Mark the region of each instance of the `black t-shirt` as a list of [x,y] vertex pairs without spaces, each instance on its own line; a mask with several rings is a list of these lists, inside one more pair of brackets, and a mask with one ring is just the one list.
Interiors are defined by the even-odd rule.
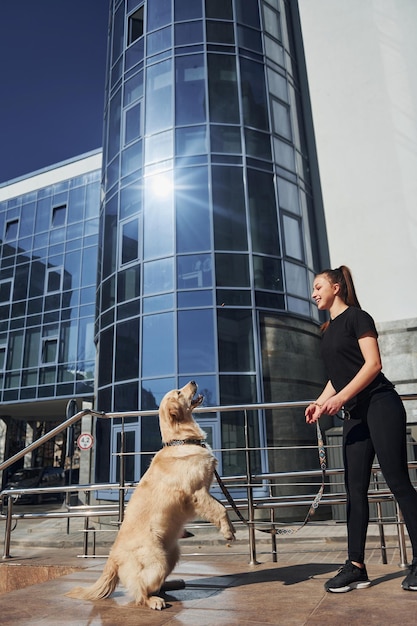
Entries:
[[[352,306],[348,308],[332,320],[322,336],[322,354],[328,377],[337,393],[346,386],[354,377],[365,363],[359,346],[358,339],[369,332],[378,337],[374,321],[370,315],[361,309]],[[346,402],[346,408],[351,409],[358,403],[364,400],[371,394],[378,390],[393,388],[393,384],[380,372],[370,384],[355,397]]]

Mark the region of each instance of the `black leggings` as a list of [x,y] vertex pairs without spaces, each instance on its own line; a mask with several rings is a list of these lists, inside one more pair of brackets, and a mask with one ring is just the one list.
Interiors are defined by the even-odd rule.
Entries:
[[343,421],[343,447],[347,503],[348,558],[359,563],[364,563],[365,544],[369,517],[369,509],[367,493],[370,480],[372,463],[376,454],[386,482],[397,501],[403,515],[413,550],[413,558],[417,557],[417,493],[410,480],[407,464],[406,431],[406,416],[404,407],[400,398],[393,389],[377,393],[367,402],[354,409],[351,414],[351,419]]

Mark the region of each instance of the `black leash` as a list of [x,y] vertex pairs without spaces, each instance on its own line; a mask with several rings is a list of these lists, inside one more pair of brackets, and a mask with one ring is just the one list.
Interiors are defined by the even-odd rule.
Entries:
[[[289,535],[294,534],[300,530],[309,522],[311,517],[315,512],[318,507],[324,491],[325,485],[325,478],[327,465],[325,449],[321,429],[317,420],[316,424],[318,447],[320,465],[322,472],[322,482],[319,490],[315,497],[303,522],[298,528],[272,528],[268,529],[256,528],[254,529],[261,532],[277,535],[275,534]],[[231,495],[215,468],[214,474],[222,491],[228,502],[240,520],[247,526],[251,525],[243,516],[236,505]]]
[[[298,528],[274,528],[268,529],[254,528],[258,531],[271,534],[294,534],[300,530],[309,522],[311,517],[315,512],[318,507],[324,491],[325,485],[325,479],[327,464],[324,443],[318,420],[316,424],[318,448],[319,460],[322,473],[322,482],[319,490],[315,497],[303,522]],[[240,520],[247,526],[252,525],[243,516],[238,508],[231,495],[218,473],[214,468],[214,474],[223,494],[234,511]],[[183,440],[173,440],[164,444],[164,446],[193,445],[198,445],[202,447],[206,447],[205,441],[198,439],[187,439]]]

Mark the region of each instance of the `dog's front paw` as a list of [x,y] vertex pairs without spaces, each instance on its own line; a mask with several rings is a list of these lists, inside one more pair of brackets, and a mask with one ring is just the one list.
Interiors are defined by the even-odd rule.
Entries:
[[235,531],[234,527],[230,521],[226,528],[222,528],[222,533],[224,537],[227,541],[234,541],[235,539]]
[[149,608],[156,610],[161,610],[165,608],[166,608],[166,606],[165,602],[162,597],[156,596],[151,596],[147,599],[146,603]]

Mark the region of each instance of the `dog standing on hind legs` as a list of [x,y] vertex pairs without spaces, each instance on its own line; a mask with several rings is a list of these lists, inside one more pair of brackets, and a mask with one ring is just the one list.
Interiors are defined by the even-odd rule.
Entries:
[[93,586],[86,588],[77,587],[65,595],[73,598],[95,600],[110,596],[119,582],[132,594],[137,605],[144,605],[157,610],[165,608],[164,599],[157,595],[166,578],[173,570],[179,559],[180,553],[178,539],[182,537],[184,525],[196,517],[201,517],[213,523],[229,542],[235,539],[235,531],[224,506],[209,494],[209,490],[213,479],[216,460],[209,446],[204,443],[206,436],[192,416],[193,409],[202,403],[203,396],[196,396],[197,384],[191,381],[182,388],[170,391],[162,399],[159,410],[159,423],[164,446],[154,457],[148,469],[137,486],[126,508],[124,519],[110,553],[102,574]]

